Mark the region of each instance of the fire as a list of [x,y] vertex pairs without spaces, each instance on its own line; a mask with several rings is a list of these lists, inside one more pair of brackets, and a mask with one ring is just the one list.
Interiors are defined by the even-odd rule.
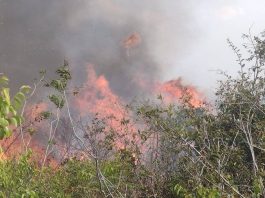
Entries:
[[[79,110],[82,115],[93,114],[98,114],[99,118],[103,118],[115,116],[120,121],[126,114],[126,113],[122,105],[122,100],[116,95],[112,91],[109,86],[109,83],[103,75],[97,76],[94,70],[92,65],[88,65],[88,74],[87,81],[84,88],[76,99],[76,103]],[[119,127],[119,123],[115,122],[111,122],[110,126],[115,128]]]
[[135,32],[135,33],[132,34],[126,38],[123,42],[123,46],[126,50],[127,56],[130,56],[130,49],[134,48],[140,44],[142,39],[141,38],[140,34]]
[[26,118],[30,120],[32,123],[32,124],[34,123],[35,125],[39,125],[38,122],[39,124],[42,118],[41,115],[41,113],[47,111],[48,109],[48,104],[43,102],[41,102],[36,104],[30,105],[28,106],[26,110]]
[[157,86],[157,92],[161,93],[167,103],[174,103],[178,101],[179,100],[183,99],[183,97],[187,97],[190,104],[195,107],[199,107],[203,105],[204,103],[203,95],[197,91],[197,90],[194,86],[190,85],[184,85],[182,80],[183,79],[179,78],[175,80],[171,80]]
[[[46,124],[42,119],[41,113],[48,110],[48,104],[43,102],[35,104],[29,105],[25,108],[24,118],[25,116],[25,121],[22,126],[13,130],[12,136],[6,139],[0,141],[0,145],[3,150],[0,154],[0,160],[4,160],[15,157],[19,157],[26,149],[26,147],[28,151],[29,149],[33,151],[32,155],[31,160],[40,164],[43,157],[45,153],[45,145],[41,143],[40,139],[35,137],[35,132],[39,131],[42,127],[43,129]],[[52,156],[48,156],[47,163],[48,164],[55,167],[56,161]]]
[[[137,134],[137,126],[130,122],[125,122],[128,120],[133,120],[130,114],[124,106],[125,103],[122,98],[114,93],[111,88],[108,81],[104,75],[97,75],[92,64],[87,67],[87,81],[78,94],[74,94],[75,98],[72,106],[77,109],[82,116],[97,116],[97,118],[104,120],[107,126],[106,131],[107,133],[109,129],[113,129],[122,138],[115,141],[115,147],[120,150],[125,149],[128,141],[137,144],[141,141]],[[140,78],[136,81],[142,86],[138,86],[148,93],[157,94],[161,93],[166,103],[175,103],[181,101],[185,95],[189,97],[188,102],[194,107],[199,107],[203,105],[203,96],[193,85],[185,85],[182,79],[171,80],[164,83],[150,82],[147,80],[143,80]],[[49,110],[47,103],[39,103],[34,105],[30,105],[25,111],[25,115],[27,124],[23,127],[24,133],[24,141],[29,143],[28,147],[32,149],[36,153],[36,158],[41,159],[45,152],[42,146],[40,138],[32,138],[32,134],[28,133],[29,129],[33,129],[40,130],[38,129],[49,130],[43,125],[47,125],[46,121],[42,122],[42,112]],[[4,141],[0,141],[0,143],[7,152],[3,153],[0,152],[0,160],[11,156],[15,156],[23,151],[23,145],[20,137],[21,135],[19,130],[17,130],[12,137]],[[50,163],[57,162],[54,159],[50,158]],[[127,142],[124,141],[125,138]]]
[[0,161],[6,160],[7,158],[7,157],[3,151],[1,151],[0,154]]
[[[108,126],[116,131],[119,135],[123,135],[125,130],[130,131],[130,137],[131,139],[135,130],[134,126],[130,125],[126,130],[122,124],[121,124],[123,120],[127,119],[130,117],[123,104],[125,104],[120,97],[113,93],[106,78],[102,75],[98,76],[97,75],[92,65],[89,65],[87,71],[88,75],[87,80],[85,87],[80,93],[76,99],[76,103],[79,110],[82,115],[97,115],[98,119],[103,119],[107,118],[106,121]],[[121,142],[115,142],[116,146],[120,149],[126,146]]]
[[[125,135],[126,131],[122,124],[122,120],[126,119],[130,120],[130,115],[124,107],[124,101],[117,95],[111,90],[108,80],[102,75],[97,75],[92,65],[89,65],[87,69],[87,81],[83,89],[76,98],[75,103],[78,108],[81,115],[97,115],[98,118],[102,119],[106,119],[107,125],[121,135]],[[148,86],[141,86],[142,88],[149,89],[152,87],[151,93],[152,92],[156,94],[161,93],[167,103],[175,103],[181,100],[182,97],[189,96],[188,102],[195,107],[200,107],[203,103],[203,99],[202,95],[196,89],[196,88],[190,85],[184,85],[181,78],[180,79],[168,81],[164,83],[155,83],[151,86],[149,81]],[[137,126],[131,125],[127,131],[131,134],[126,134],[127,138],[136,142],[137,142],[136,131]],[[118,141],[115,143],[117,148],[122,149],[125,145],[121,142]],[[146,81],[141,81],[144,85]],[[148,94],[150,90],[146,90]]]
[[141,38],[140,34],[138,33],[134,33],[132,34],[126,38],[123,42],[123,46],[127,49],[132,48],[140,44],[142,39]]

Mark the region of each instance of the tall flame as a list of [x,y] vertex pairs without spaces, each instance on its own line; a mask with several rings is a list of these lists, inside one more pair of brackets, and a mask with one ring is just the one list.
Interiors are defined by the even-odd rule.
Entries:
[[[92,65],[89,65],[87,69],[88,76],[87,77],[87,81],[83,89],[80,93],[76,99],[76,103],[79,110],[82,115],[96,114],[98,118],[102,119],[109,118],[114,118],[112,119],[106,119],[106,123],[109,127],[114,129],[118,133],[124,133],[125,127],[120,123],[124,120],[129,118],[130,116],[123,105],[124,103],[120,97],[113,93],[106,78],[102,75],[98,76],[97,75]],[[128,135],[132,137],[135,130],[134,126],[130,125],[127,125],[127,131],[129,131],[133,134]],[[121,142],[116,142],[116,146],[119,148],[123,148],[125,145]]]

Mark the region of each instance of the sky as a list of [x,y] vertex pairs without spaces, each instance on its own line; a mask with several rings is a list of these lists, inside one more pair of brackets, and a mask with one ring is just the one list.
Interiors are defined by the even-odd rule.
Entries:
[[[227,37],[231,39],[236,45],[240,46],[242,42],[241,35],[248,32],[250,27],[253,34],[258,34],[265,28],[264,19],[265,1],[259,0],[199,0],[94,0],[44,0],[0,0],[0,72],[6,73],[15,87],[19,84],[31,83],[40,69],[47,69],[51,74],[66,58],[70,63],[74,72],[76,83],[82,83],[87,64],[93,64],[97,73],[105,76],[110,82],[110,87],[118,94],[124,97],[132,97],[139,94],[137,81],[144,79],[151,81],[165,81],[182,77],[187,84],[192,84],[207,93],[213,93],[216,86],[216,81],[222,77],[215,70],[222,70],[234,75],[239,67],[235,63],[236,58],[226,42]],[[128,50],[122,46],[122,42],[129,36],[135,33],[139,34],[141,38],[140,45]]]
[[[252,35],[257,35],[264,30],[264,15],[265,1],[259,0],[250,1],[248,0],[240,0],[236,1],[234,0],[224,1],[218,0],[214,1],[206,0],[201,0],[194,12],[194,23],[197,24],[199,35],[194,42],[190,45],[188,50],[183,58],[172,60],[172,67],[174,67],[174,73],[185,76],[188,81],[192,81],[196,85],[202,88],[204,88],[213,92],[216,85],[216,80],[220,79],[221,75],[216,75],[216,70],[222,70],[227,72],[230,74],[235,75],[239,68],[236,62],[236,58],[231,49],[229,48],[226,40],[229,38],[239,48],[244,41],[241,37],[243,33],[248,33],[251,28]],[[172,76],[169,73],[167,77]]]

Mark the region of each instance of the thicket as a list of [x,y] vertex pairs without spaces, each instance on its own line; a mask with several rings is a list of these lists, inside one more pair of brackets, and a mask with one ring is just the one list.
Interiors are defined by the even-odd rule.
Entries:
[[[7,77],[2,77],[0,100],[0,130],[1,138],[8,138],[14,128],[22,138],[35,130],[33,126],[27,127],[27,120],[22,119],[25,106],[30,98],[40,86],[46,86],[53,90],[49,98],[56,108],[56,113],[44,112],[40,115],[51,124],[48,130],[48,142],[41,163],[31,160],[33,154],[24,142],[25,152],[17,158],[12,158],[0,161],[0,197],[167,197],[196,197],[207,198],[230,197],[264,197],[265,157],[265,45],[264,33],[257,37],[249,34],[243,36],[244,40],[243,49],[248,54],[244,58],[242,53],[232,42],[228,41],[236,56],[240,68],[236,77],[223,73],[225,80],[220,81],[216,94],[216,101],[214,105],[205,104],[196,108],[190,104],[190,97],[188,93],[181,98],[177,104],[165,104],[160,96],[158,102],[143,101],[135,103],[127,108],[135,114],[131,120],[124,119],[120,122],[125,134],[129,133],[130,125],[139,126],[135,139],[128,139],[107,125],[106,119],[114,118],[99,119],[97,115],[84,123],[74,117],[68,99],[73,92],[68,89],[71,74],[67,62],[57,70],[58,79],[45,81],[43,72],[40,81],[36,83],[29,94],[29,87],[24,85],[12,101],[8,92]],[[68,121],[68,131],[71,131],[71,148],[62,157],[57,166],[48,166],[47,161],[55,146],[56,132],[62,121],[61,113],[66,114]],[[122,138],[126,139],[126,148],[117,148],[114,143]],[[23,105],[16,106],[16,102]],[[78,93],[74,89],[74,95]],[[21,112],[19,117],[17,112]]]

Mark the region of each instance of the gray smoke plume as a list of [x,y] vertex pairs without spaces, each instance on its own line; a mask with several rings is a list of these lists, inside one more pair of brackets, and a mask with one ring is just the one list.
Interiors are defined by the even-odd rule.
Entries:
[[[195,28],[191,20],[192,5],[183,0],[178,1],[166,0],[116,0],[110,1],[101,0],[0,0],[0,72],[4,72],[10,77],[13,88],[21,84],[30,83],[37,76],[40,69],[46,69],[49,73],[53,73],[57,66],[61,65],[66,58],[70,63],[76,83],[82,83],[86,77],[86,65],[90,63],[94,65],[97,73],[105,75],[108,80],[113,91],[122,97],[127,98],[139,94],[141,89],[139,85],[138,78],[154,81],[163,78],[163,72],[171,69],[167,64],[167,59],[173,51],[179,50],[179,57],[190,42]],[[129,50],[123,46],[123,40],[134,33],[140,34],[141,43]]]

